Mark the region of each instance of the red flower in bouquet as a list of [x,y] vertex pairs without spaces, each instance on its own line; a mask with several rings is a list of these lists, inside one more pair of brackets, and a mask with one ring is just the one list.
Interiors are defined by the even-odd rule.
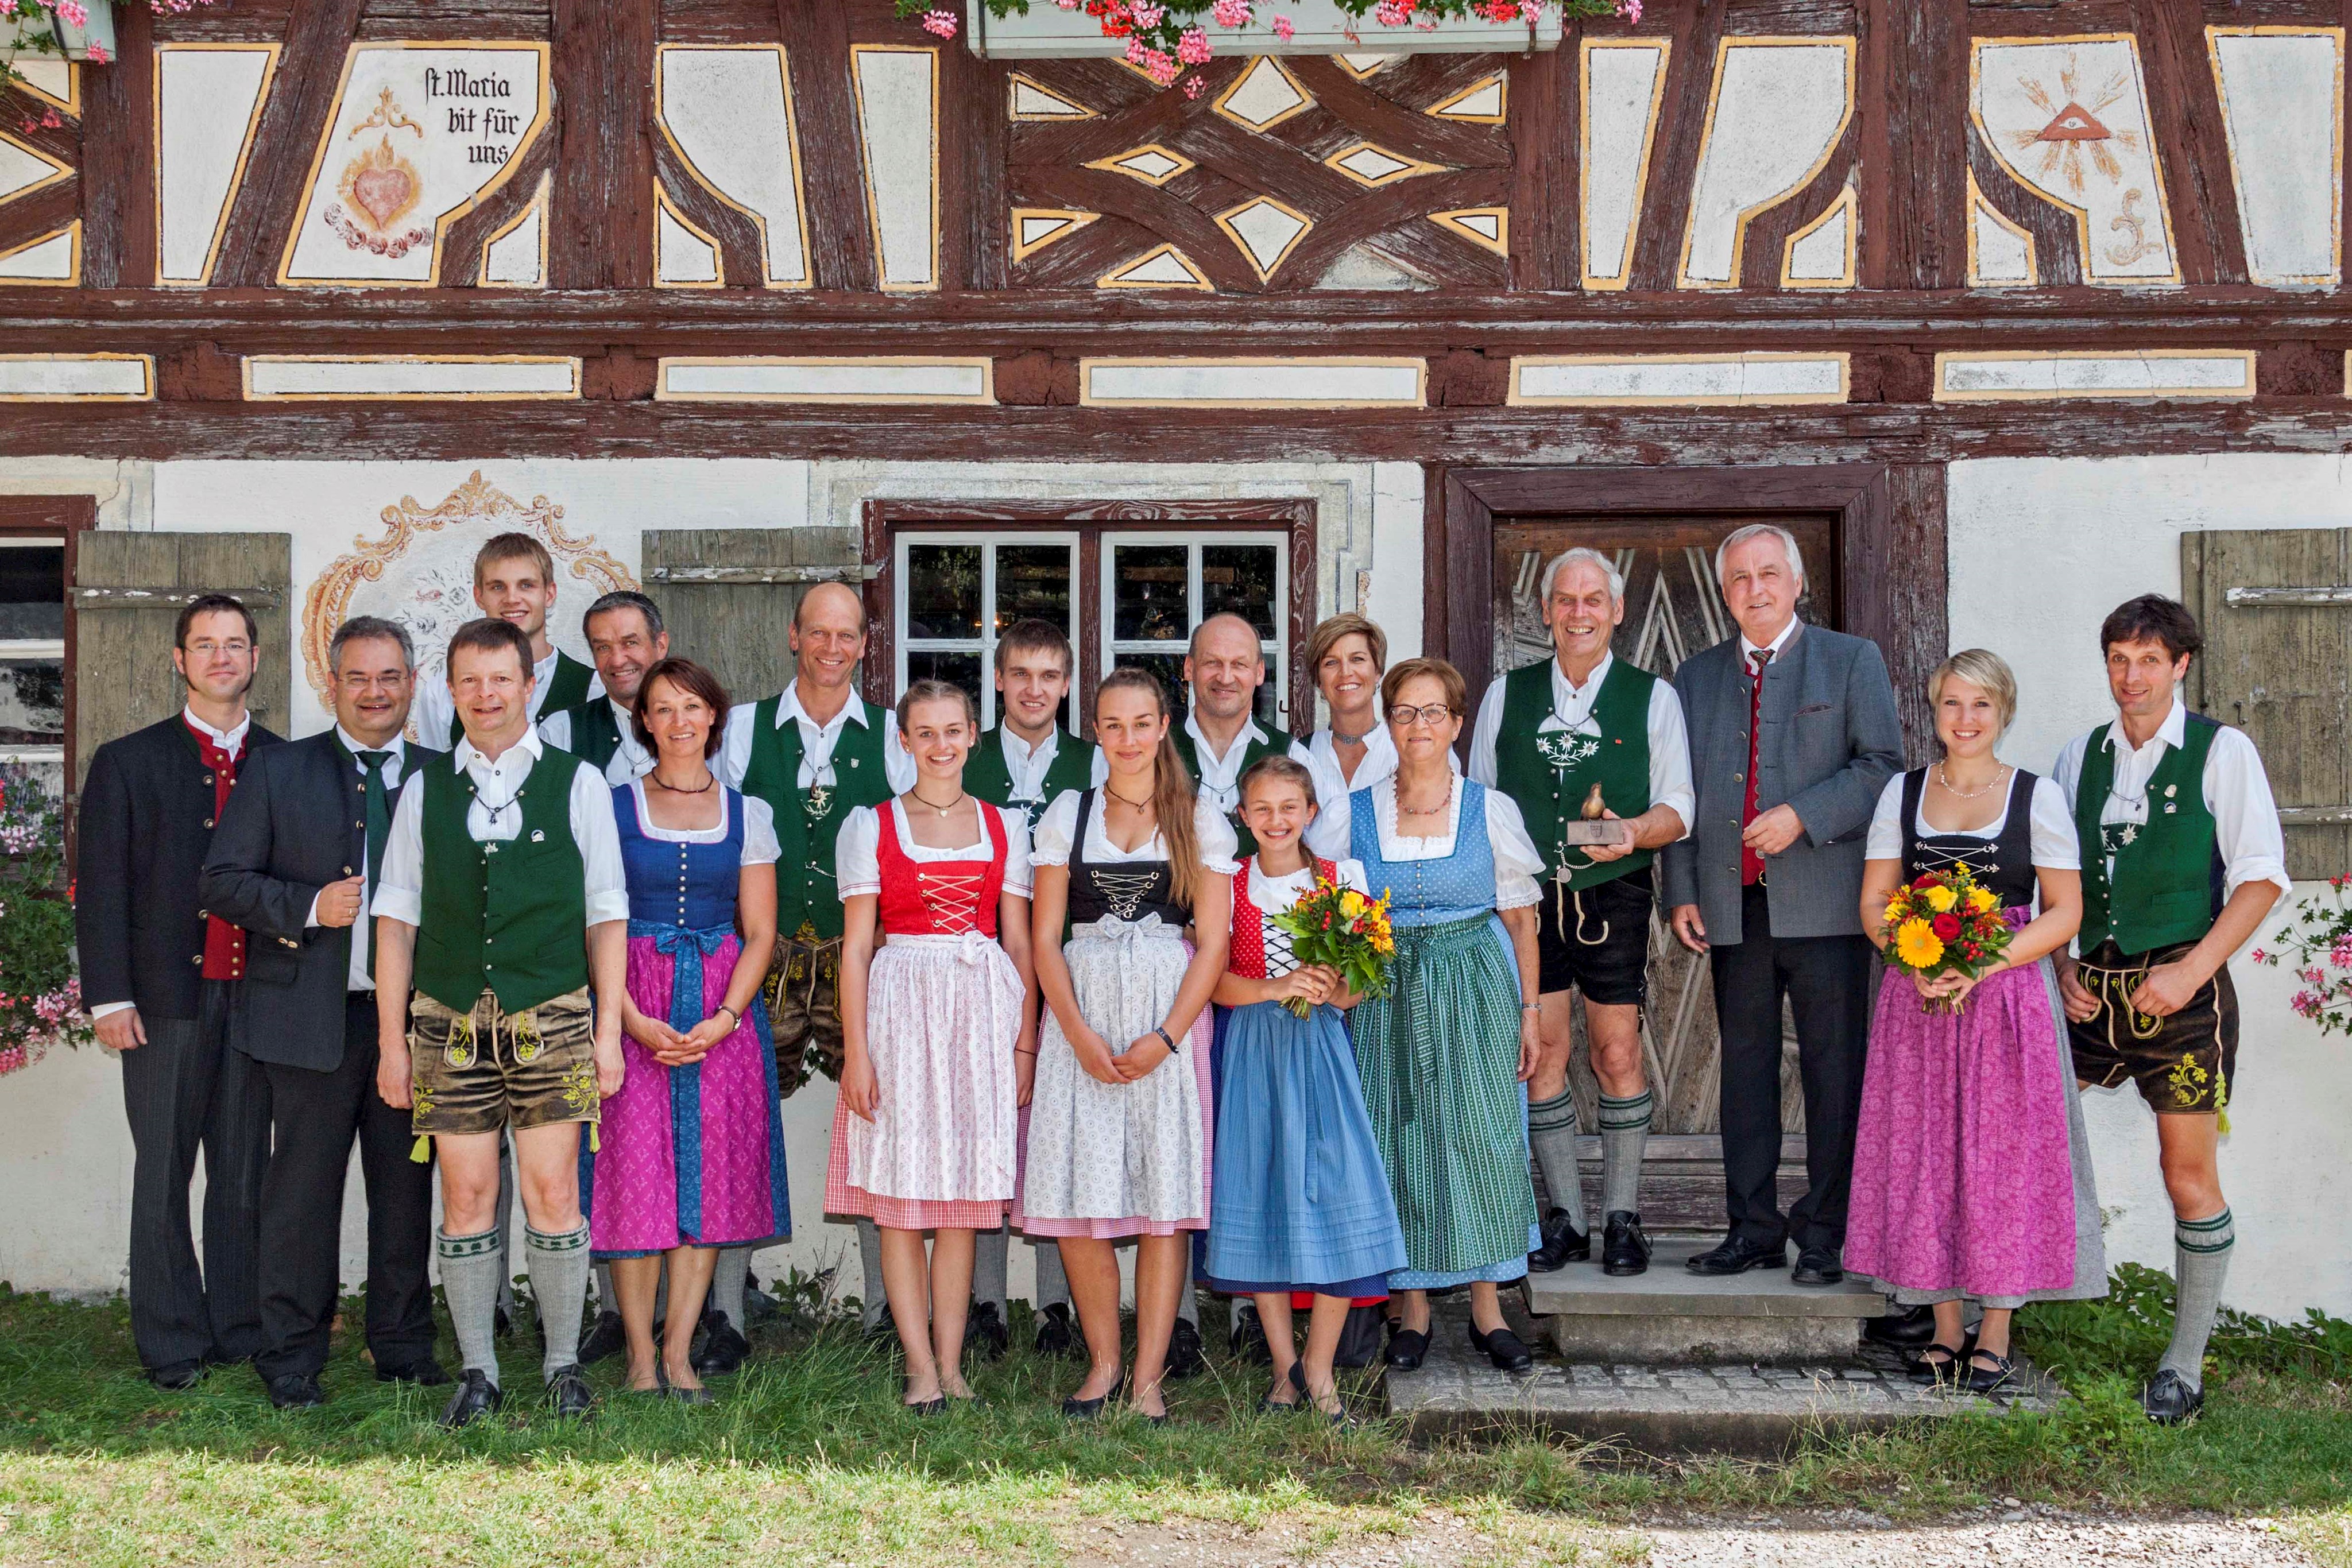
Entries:
[[1948,944],[1960,936],[1962,927],[1960,920],[1953,915],[1948,913],[1936,915],[1931,922],[1931,928],[1937,938]]

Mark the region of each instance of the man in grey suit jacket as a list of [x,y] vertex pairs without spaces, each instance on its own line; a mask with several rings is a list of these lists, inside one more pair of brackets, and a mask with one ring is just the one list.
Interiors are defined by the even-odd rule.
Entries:
[[[1804,583],[1801,549],[1788,530],[1759,523],[1734,531],[1717,553],[1717,580],[1740,633],[1683,662],[1673,681],[1688,717],[1696,803],[1691,835],[1662,852],[1664,894],[1679,939],[1710,959],[1721,1040],[1720,1101],[1729,1230],[1725,1242],[1688,1264],[1698,1274],[1729,1274],[1785,1264],[1791,1236],[1799,1247],[1795,1282],[1824,1285],[1839,1281],[1863,1074],[1874,955],[1858,919],[1866,831],[1885,781],[1904,765],[1904,743],[1894,693],[1879,650],[1870,641],[1801,623],[1794,612]],[[1808,1192],[1782,1216],[1775,1189],[1781,1134],[1782,998],[1795,1015],[1807,1129]]]

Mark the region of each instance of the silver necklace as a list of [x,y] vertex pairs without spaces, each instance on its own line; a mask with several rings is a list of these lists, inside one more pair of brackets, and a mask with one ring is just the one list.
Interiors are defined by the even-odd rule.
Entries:
[[1936,782],[1948,793],[1959,799],[1976,799],[1987,794],[2005,782],[2010,770],[2004,766],[1997,769],[1994,778],[1984,787],[1973,791],[1962,790],[1950,783],[1945,772],[1944,766],[1940,761],[1935,768]]

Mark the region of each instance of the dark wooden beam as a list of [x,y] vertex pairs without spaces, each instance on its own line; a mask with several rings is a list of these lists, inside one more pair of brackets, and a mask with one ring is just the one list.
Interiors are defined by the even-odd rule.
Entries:
[[365,0],[305,0],[290,13],[278,71],[260,116],[247,175],[232,202],[215,280],[222,287],[263,288],[274,285],[320,138],[326,133],[348,51],[365,10]]
[[155,284],[158,263],[154,184],[152,16],[145,5],[124,5],[116,17],[119,58],[106,68],[83,68],[83,135],[82,180],[87,189],[84,205],[84,286],[92,288],[147,288]]
[[1862,0],[1860,196],[1862,228],[1861,279],[1866,288],[1957,289],[1965,281],[1967,246],[1967,127],[1969,38],[1967,0]]
[[870,290],[876,287],[878,267],[864,185],[862,143],[851,73],[850,17],[841,0],[775,0],[779,36],[785,40],[802,162],[814,285],[819,289]]
[[1675,288],[1717,68],[1717,54],[1728,23],[1728,5],[1697,5],[1682,9],[1670,24],[1673,43],[1664,90],[1664,105],[1630,274],[1634,289],[1662,291]]
[[552,69],[560,139],[550,210],[549,284],[555,288],[643,288],[653,283],[654,245],[652,87],[655,57],[655,6],[646,4],[615,5],[607,0],[551,0]]

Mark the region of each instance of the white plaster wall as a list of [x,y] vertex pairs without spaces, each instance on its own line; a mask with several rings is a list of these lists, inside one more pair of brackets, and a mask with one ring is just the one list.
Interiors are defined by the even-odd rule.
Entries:
[[[2086,460],[2028,459],[1958,462],[1949,468],[1949,596],[1952,646],[1991,648],[2015,666],[2021,688],[2020,715],[2001,750],[2014,764],[2046,773],[2066,738],[2112,716],[2096,637],[2099,622],[2113,606],[2143,591],[2179,592],[2179,536],[2187,529],[2352,527],[2352,465],[2340,456],[2296,455]],[[2231,1305],[2290,1319],[2310,1305],[2352,1316],[2352,1170],[2344,1157],[2345,1129],[2352,1124],[2352,1051],[2290,1012],[2285,974],[2241,960],[2231,967],[2243,1005],[2243,1033],[2221,1168],[2240,1238],[2226,1295]],[[2172,1268],[2170,1210],[2157,1170],[2155,1122],[2133,1090],[2085,1096],[2112,1258]]]

